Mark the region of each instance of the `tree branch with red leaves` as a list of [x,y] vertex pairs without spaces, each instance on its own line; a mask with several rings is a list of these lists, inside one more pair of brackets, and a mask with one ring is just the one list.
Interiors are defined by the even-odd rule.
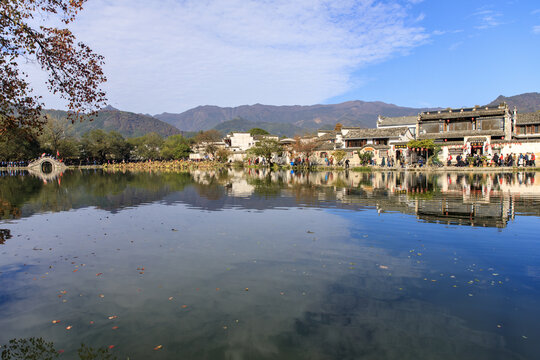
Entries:
[[95,53],[86,45],[76,41],[75,37],[69,29],[34,25],[37,17],[55,16],[64,24],[70,24],[82,9],[85,0],[0,0],[0,130],[12,127],[17,127],[27,131],[41,130],[45,119],[41,113],[43,106],[40,96],[34,95],[28,76],[20,68],[21,61],[35,61],[49,75],[47,83],[49,91],[68,101],[67,102],[68,117],[72,122],[86,118],[92,119],[106,103],[105,93],[101,90],[101,86],[106,80],[103,70],[104,57]]

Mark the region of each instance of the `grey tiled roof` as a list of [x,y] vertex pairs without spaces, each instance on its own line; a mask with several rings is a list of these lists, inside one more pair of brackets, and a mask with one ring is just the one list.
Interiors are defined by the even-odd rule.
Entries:
[[347,139],[364,139],[381,138],[398,137],[404,134],[408,129],[408,127],[399,127],[395,128],[373,129],[363,129],[351,130],[342,138]]
[[468,136],[479,136],[483,135],[492,136],[504,136],[504,130],[469,130],[467,131],[460,131],[437,133],[432,133],[420,134],[416,137],[419,139],[431,139],[452,138],[456,138]]
[[315,150],[319,151],[320,150],[334,150],[334,144],[332,143],[325,142],[316,146]]
[[524,114],[519,113],[517,114],[516,123],[518,125],[536,124],[540,124],[540,112],[536,112],[532,113],[522,113]]
[[421,121],[424,120],[453,119],[467,117],[465,118],[472,117],[488,116],[505,115],[505,108],[500,109],[498,108],[488,108],[488,111],[484,108],[478,108],[475,110],[467,109],[462,112],[461,109],[455,109],[451,112],[447,111],[440,111],[440,114],[438,111],[426,112],[420,114]]
[[415,125],[417,122],[417,116],[410,116],[392,117],[388,117],[380,116],[378,120],[378,126],[395,126],[400,125],[404,126],[409,125]]
[[336,132],[331,132],[333,133],[328,133],[323,135],[319,137],[318,136],[318,140],[323,140],[321,141],[328,140],[335,140],[336,138]]

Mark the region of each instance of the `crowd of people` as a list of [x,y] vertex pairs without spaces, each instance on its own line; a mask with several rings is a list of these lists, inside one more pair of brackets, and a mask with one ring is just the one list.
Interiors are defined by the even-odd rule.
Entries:
[[478,167],[478,166],[489,165],[499,167],[505,166],[506,167],[534,167],[536,166],[534,153],[507,154],[506,156],[495,153],[491,159],[482,156],[478,154],[468,157],[463,157],[461,154],[457,155],[454,162],[451,155],[448,156],[447,162],[447,166],[453,166],[462,167],[472,165]]
[[5,168],[12,168],[25,167],[30,163],[27,161],[1,161],[0,163],[0,167]]

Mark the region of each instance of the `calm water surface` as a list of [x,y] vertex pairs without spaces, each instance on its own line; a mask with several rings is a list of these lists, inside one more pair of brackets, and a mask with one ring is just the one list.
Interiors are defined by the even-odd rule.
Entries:
[[111,353],[123,359],[294,359],[540,359],[540,173],[478,174],[452,173],[425,174],[403,173],[300,173],[230,170],[218,172],[168,173],[106,173],[99,171],[73,171],[45,179],[28,174],[0,174],[0,345],[14,338],[42,337],[64,352],[60,358],[74,358],[81,343],[97,348],[113,346]]

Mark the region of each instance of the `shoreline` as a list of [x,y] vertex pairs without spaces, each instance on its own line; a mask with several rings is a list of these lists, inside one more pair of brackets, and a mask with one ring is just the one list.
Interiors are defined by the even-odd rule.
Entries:
[[[521,172],[525,171],[534,172],[540,171],[540,167],[450,167],[446,166],[436,167],[410,167],[406,168],[396,167],[375,167],[371,166],[361,167],[353,167],[346,169],[343,167],[336,167],[316,166],[311,168],[286,165],[287,166],[257,166],[253,165],[247,166],[239,166],[235,164],[207,163],[185,163],[181,164],[165,163],[157,163],[157,165],[145,166],[135,165],[142,163],[133,163],[134,165],[121,165],[117,164],[113,165],[78,165],[66,166],[66,169],[73,170],[92,170],[92,169],[137,171],[146,170],[165,170],[169,171],[174,170],[184,171],[189,170],[214,170],[226,168],[288,170],[319,172],[330,171],[374,172],[427,172],[461,172],[476,173],[499,172],[503,173],[514,172]],[[0,171],[28,171],[29,167],[0,167]]]

